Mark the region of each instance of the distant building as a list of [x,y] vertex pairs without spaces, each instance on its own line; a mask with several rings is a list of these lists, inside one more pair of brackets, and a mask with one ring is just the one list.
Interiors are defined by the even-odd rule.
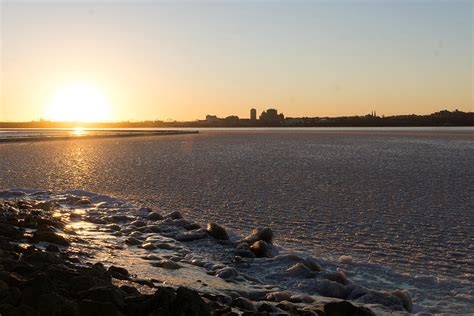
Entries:
[[206,115],[206,121],[209,123],[215,123],[220,121],[220,117],[219,119],[216,115]]
[[250,120],[254,122],[257,120],[257,110],[254,108],[253,107],[250,111]]
[[267,111],[263,111],[259,118],[259,120],[260,120],[267,123],[281,123],[284,119],[284,115],[282,114],[278,114],[278,111],[275,109],[268,109]]

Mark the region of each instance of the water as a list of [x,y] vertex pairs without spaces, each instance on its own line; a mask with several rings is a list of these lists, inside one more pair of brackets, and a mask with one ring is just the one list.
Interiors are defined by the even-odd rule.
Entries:
[[126,198],[133,202],[165,210],[179,210],[198,222],[215,221],[224,224],[243,235],[256,226],[269,226],[274,229],[278,243],[284,247],[302,251],[336,262],[340,255],[351,255],[355,263],[345,267],[355,280],[370,287],[394,289],[402,286],[411,290],[417,303],[431,310],[467,312],[473,303],[474,271],[473,267],[474,239],[474,128],[426,129],[382,129],[202,130],[200,134],[126,139],[108,139],[0,144],[0,188],[29,187],[58,191],[79,189]]

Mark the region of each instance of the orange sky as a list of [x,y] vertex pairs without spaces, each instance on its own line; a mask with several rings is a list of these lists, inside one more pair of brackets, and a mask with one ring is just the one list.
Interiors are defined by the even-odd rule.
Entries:
[[186,3],[145,2],[131,3],[98,3],[60,4],[10,1],[1,3],[0,89],[0,121],[13,121],[45,119],[124,120],[167,119],[188,120],[205,118],[205,114],[249,116],[250,107],[256,107],[259,113],[267,107],[276,107],[287,116],[333,116],[365,114],[374,109],[380,114],[425,114],[443,109],[473,111],[473,4],[468,1],[436,2],[411,2],[360,3],[336,2],[292,3],[288,2]]

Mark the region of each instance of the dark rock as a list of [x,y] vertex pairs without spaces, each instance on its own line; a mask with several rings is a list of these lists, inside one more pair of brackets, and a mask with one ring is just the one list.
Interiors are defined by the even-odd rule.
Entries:
[[181,219],[183,218],[180,212],[178,211],[174,211],[166,216],[169,218],[174,219]]
[[163,220],[163,216],[160,214],[156,212],[152,212],[148,214],[147,217],[148,220],[153,221]]
[[68,315],[75,316],[79,315],[79,311],[76,303],[61,296],[54,293],[47,293],[39,296],[38,302],[37,309],[41,316],[46,315]]
[[122,285],[121,287],[120,285],[120,289],[129,295],[140,295],[140,293],[135,287],[126,285]]
[[317,291],[318,291],[320,295],[330,297],[338,298],[343,299],[347,296],[347,292],[344,286],[334,281],[328,280],[322,280],[318,283],[317,287]]
[[207,231],[209,234],[210,235],[216,239],[221,240],[228,240],[229,238],[228,234],[225,228],[215,223],[208,223],[207,226]]
[[127,294],[117,288],[110,286],[96,286],[87,290],[77,293],[78,297],[84,300],[93,300],[101,302],[107,302],[111,303],[120,308],[125,307],[123,297]]
[[69,241],[65,238],[51,231],[45,230],[37,230],[33,235],[32,239],[36,242],[43,241],[52,243],[64,246],[69,246]]
[[70,288],[72,293],[76,293],[84,291],[89,289],[97,285],[98,285],[98,281],[96,278],[89,276],[85,275],[82,275],[71,278],[70,283]]
[[115,305],[110,302],[100,302],[86,299],[79,302],[79,310],[81,316],[121,316],[122,314]]
[[371,316],[375,315],[370,309],[363,307],[354,305],[347,301],[343,301],[339,302],[334,302],[328,303],[324,305],[324,311],[327,316]]
[[245,258],[255,258],[255,254],[252,251],[244,249],[236,249],[235,251],[235,255]]
[[336,282],[343,285],[347,285],[351,283],[351,282],[347,277],[345,273],[341,271],[336,271],[338,272],[327,273],[323,274],[322,277],[329,280]]
[[253,230],[250,235],[245,238],[245,241],[249,242],[251,244],[257,241],[261,240],[271,244],[273,241],[273,233],[271,229],[269,228],[256,228],[258,229],[253,229]]
[[228,279],[236,277],[238,275],[238,271],[234,268],[230,267],[225,267],[227,268],[224,268],[217,270],[215,274],[216,276],[224,279]]
[[287,271],[290,275],[296,278],[311,278],[315,276],[315,274],[305,265],[301,263],[296,263],[288,268]]
[[114,266],[113,265],[109,267],[108,272],[112,277],[118,279],[125,280],[129,279],[129,273],[125,268]]
[[56,245],[50,244],[46,247],[47,252],[48,251],[53,252],[60,252],[60,250]]
[[17,237],[20,232],[18,229],[11,225],[3,223],[0,223],[0,236],[11,237]]
[[413,305],[411,296],[409,292],[405,290],[397,290],[391,293],[394,294],[392,295],[399,297],[401,301],[403,306],[405,309],[406,310],[411,313],[413,310]]
[[258,310],[254,303],[251,301],[243,297],[239,297],[235,299],[234,299],[232,303],[232,306],[237,307],[243,310],[254,312],[257,312]]
[[268,246],[266,242],[262,240],[260,240],[255,242],[250,246],[250,250],[254,253],[256,257],[268,257],[269,255],[269,250]]
[[172,306],[172,314],[175,315],[203,316],[211,315],[209,307],[207,305],[198,294],[198,293],[189,289],[183,287],[179,287],[176,293],[176,298]]

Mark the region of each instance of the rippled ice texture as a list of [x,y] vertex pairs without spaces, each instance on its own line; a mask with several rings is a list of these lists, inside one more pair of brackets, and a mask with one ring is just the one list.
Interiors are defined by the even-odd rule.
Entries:
[[402,285],[413,290],[416,301],[439,310],[458,307],[462,310],[473,302],[474,205],[474,130],[341,131],[289,131],[203,131],[197,135],[189,135],[127,139],[83,140],[0,145],[0,189],[24,187],[58,190],[78,189],[118,196],[166,210],[179,210],[199,222],[214,221],[224,224],[242,234],[259,225],[273,227],[279,245],[334,260],[341,255],[352,255],[355,263],[346,268],[360,278],[359,282],[373,287],[396,288]]

